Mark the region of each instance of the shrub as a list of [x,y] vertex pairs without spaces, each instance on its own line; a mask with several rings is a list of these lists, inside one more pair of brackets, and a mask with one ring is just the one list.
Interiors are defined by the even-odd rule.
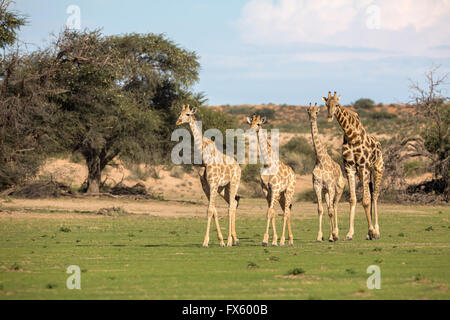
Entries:
[[295,275],[293,276],[303,274],[306,272],[304,269],[300,268],[295,268],[291,270],[289,270],[287,274],[290,275]]
[[405,164],[404,167],[403,171],[405,176],[408,177],[414,177],[422,174],[426,172],[427,172],[427,168],[425,164],[423,162],[415,160],[416,161],[411,161]]
[[316,195],[315,190],[311,188],[311,189],[306,190],[298,194],[297,197],[296,201],[299,202],[312,202],[317,203],[317,199]]
[[296,173],[301,174],[306,174],[312,172],[315,164],[315,153],[312,147],[305,137],[294,137],[286,144],[280,148],[281,157],[283,161],[288,165],[292,167]]
[[354,103],[354,106],[358,109],[362,108],[363,109],[368,109],[373,108],[375,104],[373,100],[366,98],[362,98],[358,100]]
[[261,165],[259,164],[247,164],[241,174],[241,177],[242,181],[249,183],[254,182],[259,182],[260,180],[260,171]]
[[185,172],[184,172],[183,168],[178,166],[174,166],[171,170],[170,172],[170,176],[175,178],[182,179],[184,175]]

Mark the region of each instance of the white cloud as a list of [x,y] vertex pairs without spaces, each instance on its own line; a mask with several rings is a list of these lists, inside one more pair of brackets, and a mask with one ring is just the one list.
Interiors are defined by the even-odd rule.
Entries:
[[[253,0],[245,5],[237,22],[237,26],[245,43],[267,46],[286,46],[304,44],[310,44],[336,46],[354,48],[369,48],[386,51],[385,55],[423,55],[433,57],[439,57],[448,56],[448,51],[429,49],[437,46],[450,45],[450,0],[433,0],[429,1],[417,0],[380,0],[376,1],[368,0],[335,0],[331,1],[323,0]],[[369,53],[360,52],[360,57]],[[346,55],[341,53],[336,59]]]

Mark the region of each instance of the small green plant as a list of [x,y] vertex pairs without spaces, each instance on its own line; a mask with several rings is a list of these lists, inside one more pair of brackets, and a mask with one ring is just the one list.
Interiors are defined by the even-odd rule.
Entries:
[[380,247],[376,247],[372,250],[376,252],[381,252],[382,250],[382,248]]
[[306,271],[304,269],[300,268],[296,268],[289,270],[287,274],[288,275],[295,275],[293,276],[304,274]]
[[269,261],[280,261],[280,258],[275,256],[271,256],[270,258],[269,256]]
[[345,270],[347,271],[346,272],[349,274],[356,274],[356,271],[350,268]]
[[398,237],[405,237],[404,233],[400,233],[399,232]]
[[430,226],[426,228],[425,231],[433,231],[433,228],[434,227]]
[[419,273],[415,275],[414,278],[415,281],[420,281],[425,280],[425,276],[423,274]]
[[248,269],[254,269],[259,268],[259,265],[254,262],[249,262],[247,266]]
[[63,227],[60,227],[59,231],[62,232],[66,233],[71,232],[71,229],[67,227],[61,226]]
[[11,270],[18,271],[22,268],[21,267],[19,264],[15,263],[10,267]]
[[46,286],[47,289],[52,289],[57,288],[58,285],[53,283],[48,283]]

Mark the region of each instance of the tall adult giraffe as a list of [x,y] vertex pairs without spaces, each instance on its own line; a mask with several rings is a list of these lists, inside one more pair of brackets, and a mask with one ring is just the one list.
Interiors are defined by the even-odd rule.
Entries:
[[[350,215],[349,230],[345,240],[352,240],[354,232],[354,220],[356,203],[355,178],[357,173],[363,188],[363,197],[362,202],[368,222],[368,232],[367,239],[378,239],[380,235],[377,206],[377,202],[379,195],[380,184],[384,170],[384,164],[382,155],[381,144],[372,136],[367,133],[360,120],[358,114],[344,107],[339,104],[340,97],[335,92],[333,97],[329,91],[328,97],[322,97],[328,109],[328,121],[331,122],[335,116],[344,133],[344,139],[342,149],[343,161],[349,184],[350,194]],[[372,212],[374,216],[374,224],[372,224]]]
[[261,154],[266,163],[264,165],[266,170],[261,172],[261,185],[268,204],[267,219],[266,229],[263,240],[262,245],[266,247],[268,243],[270,222],[272,222],[273,234],[272,245],[277,246],[277,237],[275,221],[275,215],[274,204],[278,201],[284,212],[283,228],[282,235],[280,239],[280,246],[285,246],[285,230],[287,225],[289,240],[288,245],[293,246],[293,236],[291,228],[290,217],[293,196],[295,191],[296,180],[294,170],[273,156],[271,144],[263,134],[261,129],[263,124],[266,123],[266,118],[255,114],[251,118],[247,116],[247,121],[250,125],[252,129],[256,131]]
[[307,110],[311,125],[311,131],[313,144],[316,156],[316,163],[313,170],[313,186],[316,193],[318,204],[319,228],[317,241],[323,241],[322,224],[323,211],[322,200],[322,193],[324,192],[330,220],[330,233],[329,240],[330,242],[337,241],[339,238],[338,220],[337,209],[345,184],[345,180],[340,167],[328,154],[326,145],[321,142],[317,126],[317,116],[319,109],[316,102],[315,106],[310,105]]
[[234,158],[228,156],[218,151],[213,141],[204,137],[201,130],[196,121],[195,115],[197,108],[190,109],[189,105],[183,105],[182,110],[176,123],[178,125],[188,123],[192,132],[194,139],[194,145],[197,150],[201,152],[203,167],[199,169],[200,180],[205,194],[209,202],[207,213],[207,226],[206,233],[204,238],[203,247],[208,247],[209,243],[209,235],[211,219],[214,218],[220,246],[224,246],[223,237],[220,228],[217,211],[215,207],[215,201],[217,194],[221,195],[229,205],[228,211],[229,223],[227,246],[237,245],[239,241],[236,234],[235,225],[235,214],[239,198],[237,194],[239,186],[241,174],[241,170],[239,165]]

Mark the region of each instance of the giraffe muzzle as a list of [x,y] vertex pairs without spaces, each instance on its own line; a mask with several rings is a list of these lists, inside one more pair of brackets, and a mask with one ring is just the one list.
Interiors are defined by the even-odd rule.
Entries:
[[327,118],[328,122],[332,122],[333,120],[333,116],[328,116],[328,120]]

